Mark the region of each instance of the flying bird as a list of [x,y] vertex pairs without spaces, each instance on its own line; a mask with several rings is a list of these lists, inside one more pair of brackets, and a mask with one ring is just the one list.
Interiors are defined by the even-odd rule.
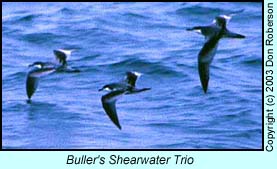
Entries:
[[44,62],[38,61],[33,63],[29,65],[30,70],[27,74],[26,83],[26,91],[28,98],[28,102],[32,101],[31,100],[32,95],[34,94],[38,86],[39,81],[40,77],[43,77],[54,72],[80,72],[80,70],[71,68],[67,64],[67,59],[70,54],[71,54],[72,50],[57,49],[59,50],[54,50],[54,52],[55,56],[58,61],[58,63],[48,62]]
[[49,62],[36,62],[31,65],[28,66],[32,68],[29,72],[28,71],[26,82],[26,90],[28,98],[28,102],[30,102],[32,96],[36,90],[37,89],[40,77],[45,76],[49,74],[54,72],[56,70],[54,66],[53,65],[48,63]]
[[202,87],[205,94],[207,92],[209,79],[209,73],[210,65],[216,53],[217,48],[219,40],[223,38],[236,38],[240,39],[245,38],[245,36],[231,31],[227,29],[226,25],[233,15],[243,12],[243,10],[241,10],[236,12],[231,13],[228,15],[220,15],[216,17],[215,18],[212,24],[207,26],[198,26],[190,28],[187,28],[188,31],[195,31],[205,36],[205,41],[204,45],[200,51],[198,55],[198,70]]
[[106,113],[114,124],[120,129],[122,128],[118,119],[116,107],[116,101],[122,96],[128,94],[133,94],[138,93],[152,89],[150,88],[144,88],[140,89],[136,88],[136,81],[141,75],[140,73],[136,72],[126,72],[126,76],[124,80],[124,81],[121,82],[108,84],[102,87],[99,91],[105,90],[110,91],[108,94],[102,96],[101,101],[102,101],[102,105]]

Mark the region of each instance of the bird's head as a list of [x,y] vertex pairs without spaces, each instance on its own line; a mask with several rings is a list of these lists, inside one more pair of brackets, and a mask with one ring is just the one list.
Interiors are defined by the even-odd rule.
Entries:
[[43,62],[35,62],[32,64],[28,65],[28,67],[32,67],[40,69],[43,68],[44,64]]
[[108,85],[103,86],[101,89],[97,90],[99,91],[104,91],[102,90],[111,91],[112,90],[110,86]]

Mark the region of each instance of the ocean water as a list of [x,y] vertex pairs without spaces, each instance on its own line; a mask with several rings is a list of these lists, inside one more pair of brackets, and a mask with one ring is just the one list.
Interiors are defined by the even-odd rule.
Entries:
[[[262,148],[262,3],[101,3],[52,3],[2,3],[2,140],[3,148],[28,149],[28,148],[45,149],[57,148],[62,149],[142,148],[161,149],[253,149]],[[229,13],[244,8],[244,12],[233,17],[228,24],[228,28],[233,31],[245,35],[246,39],[222,39],[219,44],[217,52],[211,66],[210,79],[208,93],[204,94],[199,80],[197,64],[197,56],[204,42],[204,36],[184,30],[188,27],[210,24],[216,15]],[[32,98],[32,103],[28,105],[25,87],[26,75],[28,71],[28,65],[36,61],[54,61],[53,49],[72,48],[77,49],[69,59],[69,65],[80,69],[81,73],[55,73],[41,78],[38,89]],[[97,90],[104,85],[122,80],[126,71],[137,71],[144,74],[137,82],[137,87],[151,87],[151,90],[135,95],[126,95],[117,101],[117,110],[122,130],[118,130],[105,113],[101,104],[101,97],[104,93]]]

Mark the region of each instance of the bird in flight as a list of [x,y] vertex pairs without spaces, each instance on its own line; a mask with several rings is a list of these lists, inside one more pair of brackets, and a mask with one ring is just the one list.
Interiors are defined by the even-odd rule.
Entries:
[[235,33],[227,29],[226,25],[233,15],[243,12],[243,10],[242,10],[226,15],[220,15],[216,17],[211,25],[205,26],[198,26],[190,28],[187,28],[188,31],[194,31],[201,34],[205,36],[205,42],[203,46],[198,55],[198,70],[201,83],[204,93],[206,93],[208,88],[209,76],[210,65],[216,53],[217,48],[219,40],[223,38],[236,38],[240,39],[245,38],[245,36],[237,33]]
[[100,91],[105,90],[110,91],[110,92],[102,96],[101,101],[102,101],[102,105],[106,113],[113,123],[120,129],[122,128],[118,119],[116,107],[116,102],[118,99],[120,97],[126,94],[133,94],[138,93],[152,89],[150,88],[142,88],[140,89],[136,88],[136,81],[141,75],[140,73],[136,72],[126,72],[126,76],[123,82],[111,83],[104,86],[100,89],[98,90]]
[[34,94],[38,86],[39,80],[40,78],[50,74],[54,72],[81,72],[77,69],[74,69],[68,66],[67,63],[67,59],[70,54],[71,54],[72,50],[71,50],[57,49],[59,50],[54,50],[54,54],[56,58],[58,61],[58,63],[48,62],[44,62],[38,61],[33,63],[29,65],[30,70],[29,71],[27,74],[26,83],[26,91],[28,98],[28,102],[30,103],[32,95]]

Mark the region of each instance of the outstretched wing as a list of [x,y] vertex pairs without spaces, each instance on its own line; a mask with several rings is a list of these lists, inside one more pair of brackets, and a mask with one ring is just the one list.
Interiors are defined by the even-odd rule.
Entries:
[[197,26],[195,27],[188,28],[185,30],[189,31],[193,31],[197,33],[199,33],[205,36],[205,37],[209,37],[213,35],[214,35],[215,29],[214,27],[208,26]]
[[198,62],[198,67],[199,75],[201,83],[204,93],[206,93],[208,88],[209,76],[209,69],[210,65],[207,63]]
[[29,99],[30,99],[36,90],[38,85],[39,79],[38,77],[34,77],[29,75],[27,76],[26,85],[26,90],[28,98]]
[[206,43],[211,38],[220,32],[220,28],[216,26],[212,25],[210,26],[198,26],[190,28],[185,29],[188,31],[193,31],[203,35],[205,38]]
[[59,62],[60,63],[63,65],[66,65],[68,57],[70,56],[72,51],[71,50],[67,50],[60,49],[56,50],[53,50],[54,54],[55,54],[56,58]]
[[234,32],[230,31],[227,29],[226,29],[223,35],[224,38],[236,38],[241,39],[245,38],[245,36]]
[[26,90],[28,98],[30,99],[36,90],[38,86],[39,78],[40,77],[45,76],[55,71],[55,68],[53,67],[49,67],[45,68],[36,69],[38,68],[36,68],[30,71],[27,76],[26,83]]
[[135,72],[126,72],[126,76],[125,81],[130,85],[133,87],[135,87],[136,81],[141,75],[141,73]]
[[120,129],[121,129],[121,126],[118,119],[116,108],[116,102],[119,96],[123,94],[124,94],[125,91],[121,90],[117,90],[109,93],[103,96],[102,95],[101,102],[102,100],[102,105],[106,113],[115,125]]
[[200,51],[198,57],[198,68],[200,79],[202,86],[203,89],[205,93],[207,92],[209,79],[209,68],[214,56],[215,56],[218,44],[219,38],[221,38],[216,36],[214,37],[209,39],[204,45]]

